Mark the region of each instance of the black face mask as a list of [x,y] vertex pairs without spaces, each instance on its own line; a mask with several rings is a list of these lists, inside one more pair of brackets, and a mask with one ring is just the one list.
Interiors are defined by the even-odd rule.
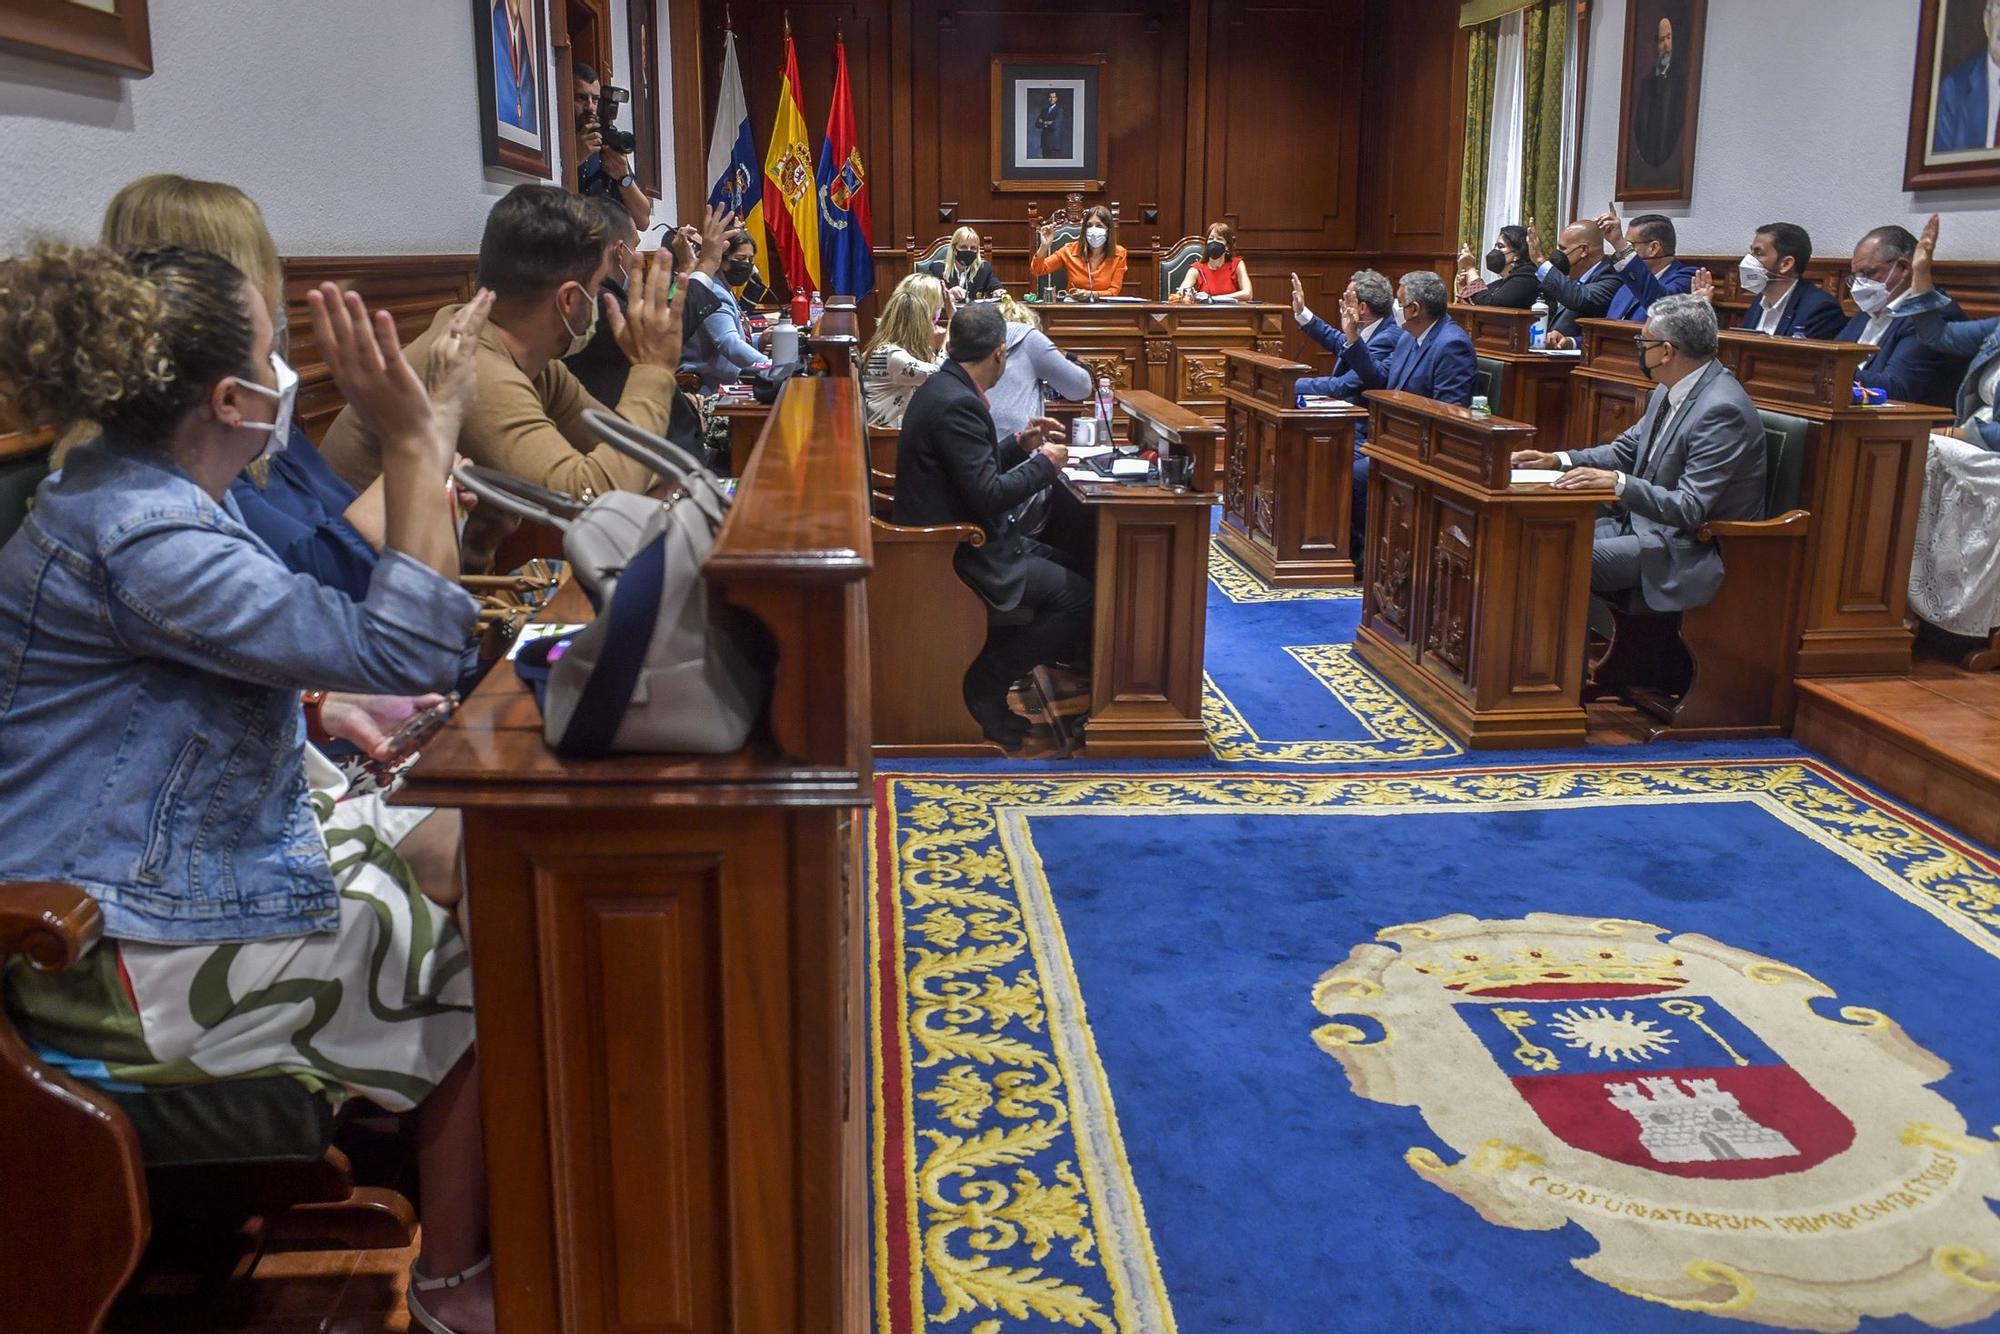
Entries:
[[1227,252],[1227,247],[1225,243],[1219,240],[1209,240],[1205,246],[1205,252],[1208,259],[1212,261],[1222,259]]
[[1508,269],[1509,258],[1505,251],[1500,248],[1496,247],[1487,252],[1484,258],[1487,269],[1495,274],[1504,274]]
[[968,269],[977,261],[978,255],[976,251],[958,250],[954,252],[954,258],[958,267]]
[[726,264],[722,271],[722,275],[730,286],[739,286],[745,283],[754,275],[754,260],[736,260]]

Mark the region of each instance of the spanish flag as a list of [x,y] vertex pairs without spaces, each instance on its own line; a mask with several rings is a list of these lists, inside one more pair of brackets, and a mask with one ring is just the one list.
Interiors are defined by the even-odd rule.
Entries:
[[784,271],[787,285],[793,293],[819,290],[819,230],[816,212],[815,165],[808,147],[807,131],[799,93],[800,83],[795,48],[787,24],[784,78],[763,174],[764,221],[772,253]]

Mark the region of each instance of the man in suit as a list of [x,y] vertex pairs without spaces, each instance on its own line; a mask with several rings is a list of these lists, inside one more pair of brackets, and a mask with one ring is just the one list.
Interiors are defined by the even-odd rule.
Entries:
[[1046,158],[1067,159],[1071,154],[1070,138],[1067,112],[1061,104],[1058,90],[1050,89],[1047,93],[1047,100],[1036,116],[1035,125],[1039,135],[1039,156]]
[[1011,516],[1028,497],[1054,484],[1068,457],[1059,423],[1036,416],[1020,434],[998,439],[986,396],[1003,374],[1008,356],[1005,321],[993,303],[960,306],[949,325],[945,364],[918,389],[906,409],[898,443],[893,523],[915,527],[970,522],[988,534],[983,546],[959,545],[954,558],[955,571],[997,611],[1030,610],[1033,618],[1024,626],[994,627],[963,682],[964,701],[986,737],[1010,752],[1022,746],[1028,722],[1007,708],[1011,683],[1042,664],[1080,665],[1089,652],[1093,588],[1065,554],[1018,531]]
[[1615,599],[1638,589],[1647,607],[1662,613],[1703,606],[1716,596],[1724,573],[1716,544],[1698,538],[1700,527],[1712,520],[1752,520],[1764,517],[1766,456],[1764,431],[1758,409],[1734,376],[1715,359],[1719,327],[1713,307],[1700,297],[1684,294],[1659,301],[1637,339],[1642,367],[1657,385],[1641,418],[1614,441],[1587,449],[1554,453],[1522,450],[1513,456],[1514,467],[1566,469],[1553,486],[1560,489],[1611,489],[1618,497],[1609,514],[1597,519],[1592,550],[1592,593]]
[[[1812,253],[1810,235],[1796,223],[1776,222],[1758,229],[1749,252],[1739,264],[1739,285],[1755,297],[1738,327],[1776,337],[1835,338],[1847,320],[1838,300],[1819,286],[1803,280]],[[1693,289],[1705,297],[1712,296],[1712,277],[1704,271]]]
[[[1883,390],[1891,399],[1952,408],[1967,367],[1967,360],[1929,347],[1909,320],[1897,320],[1889,307],[1910,288],[1912,263],[1918,241],[1906,228],[1891,224],[1871,230],[1855,248],[1850,263],[1850,294],[1860,310],[1837,335],[1838,341],[1871,344],[1877,349],[1857,374],[1858,383]],[[1940,293],[1942,318],[1951,323],[1966,319],[1957,303]]]
[[1653,303],[1671,295],[1690,293],[1696,269],[1676,259],[1677,237],[1672,221],[1661,214],[1638,214],[1628,226],[1621,223],[1614,205],[1595,221],[1602,237],[1614,250],[1611,266],[1621,277],[1625,288],[1614,297],[1605,318],[1643,323]]
[[[1376,359],[1370,343],[1360,335],[1363,303],[1343,296],[1339,313],[1345,346],[1335,363],[1335,373],[1350,372],[1361,390],[1395,389],[1463,407],[1470,406],[1478,360],[1471,337],[1447,315],[1448,296],[1444,281],[1434,271],[1420,270],[1405,274],[1400,281],[1393,315],[1405,333],[1385,363]],[[1358,449],[1366,438],[1364,428],[1356,426],[1357,451],[1353,471],[1351,548],[1359,557],[1364,543],[1369,461]]]
[[1539,232],[1533,226],[1526,231],[1531,260],[1535,263],[1542,296],[1552,307],[1546,346],[1557,350],[1577,347],[1581,320],[1606,318],[1614,300],[1624,288],[1623,278],[1610,264],[1605,242],[1593,221],[1579,220],[1564,228],[1558,238],[1560,256],[1566,265],[1566,270],[1544,254]]
[[537,95],[537,65],[534,44],[520,0],[495,0],[491,9],[496,113],[500,120],[529,133],[539,133],[539,103]]
[[[1385,276],[1373,270],[1364,269],[1354,273],[1342,299],[1359,301],[1366,312],[1358,330],[1359,337],[1368,344],[1372,359],[1378,364],[1388,364],[1405,335],[1393,315],[1396,304],[1394,292]],[[1337,362],[1346,345],[1345,335],[1312,312],[1305,303],[1302,285],[1296,273],[1291,275],[1293,315],[1306,336],[1336,356],[1336,373],[1321,377],[1303,377],[1296,382],[1295,393],[1302,395],[1320,395],[1345,400],[1358,399],[1363,387],[1353,370],[1339,371]]]
[[1681,63],[1675,59],[1673,26],[1669,19],[1663,16],[1656,27],[1654,60],[1646,75],[1642,78],[1633,110],[1632,129],[1633,145],[1642,161],[1652,167],[1665,167],[1679,150],[1686,105],[1686,79]]
[[1954,68],[1939,84],[1931,150],[1939,154],[2000,148],[2000,109],[1990,95],[2000,83],[2000,0],[1986,0],[1982,10],[1987,46]]

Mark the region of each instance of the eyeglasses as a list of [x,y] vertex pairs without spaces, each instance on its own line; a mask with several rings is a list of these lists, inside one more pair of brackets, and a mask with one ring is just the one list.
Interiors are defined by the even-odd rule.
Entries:
[[1659,339],[1649,339],[1640,334],[1632,339],[1642,358],[1651,347],[1656,346],[1669,345],[1671,340]]

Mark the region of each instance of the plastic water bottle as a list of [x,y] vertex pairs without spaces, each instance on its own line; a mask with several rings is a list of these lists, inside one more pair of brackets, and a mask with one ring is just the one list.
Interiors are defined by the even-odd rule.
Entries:
[[771,354],[774,363],[779,366],[796,365],[799,355],[799,331],[788,310],[781,314],[771,333]]
[[824,304],[820,293],[816,289],[810,294],[809,311],[809,327],[816,330],[818,324],[824,312]]
[[1095,396],[1094,419],[1097,424],[1093,432],[1096,442],[1100,444],[1110,444],[1113,440],[1113,413],[1114,397],[1109,376],[1099,376]]
[[1531,307],[1533,318],[1529,334],[1531,350],[1540,350],[1545,347],[1549,320],[1549,308],[1545,300],[1538,297]]

